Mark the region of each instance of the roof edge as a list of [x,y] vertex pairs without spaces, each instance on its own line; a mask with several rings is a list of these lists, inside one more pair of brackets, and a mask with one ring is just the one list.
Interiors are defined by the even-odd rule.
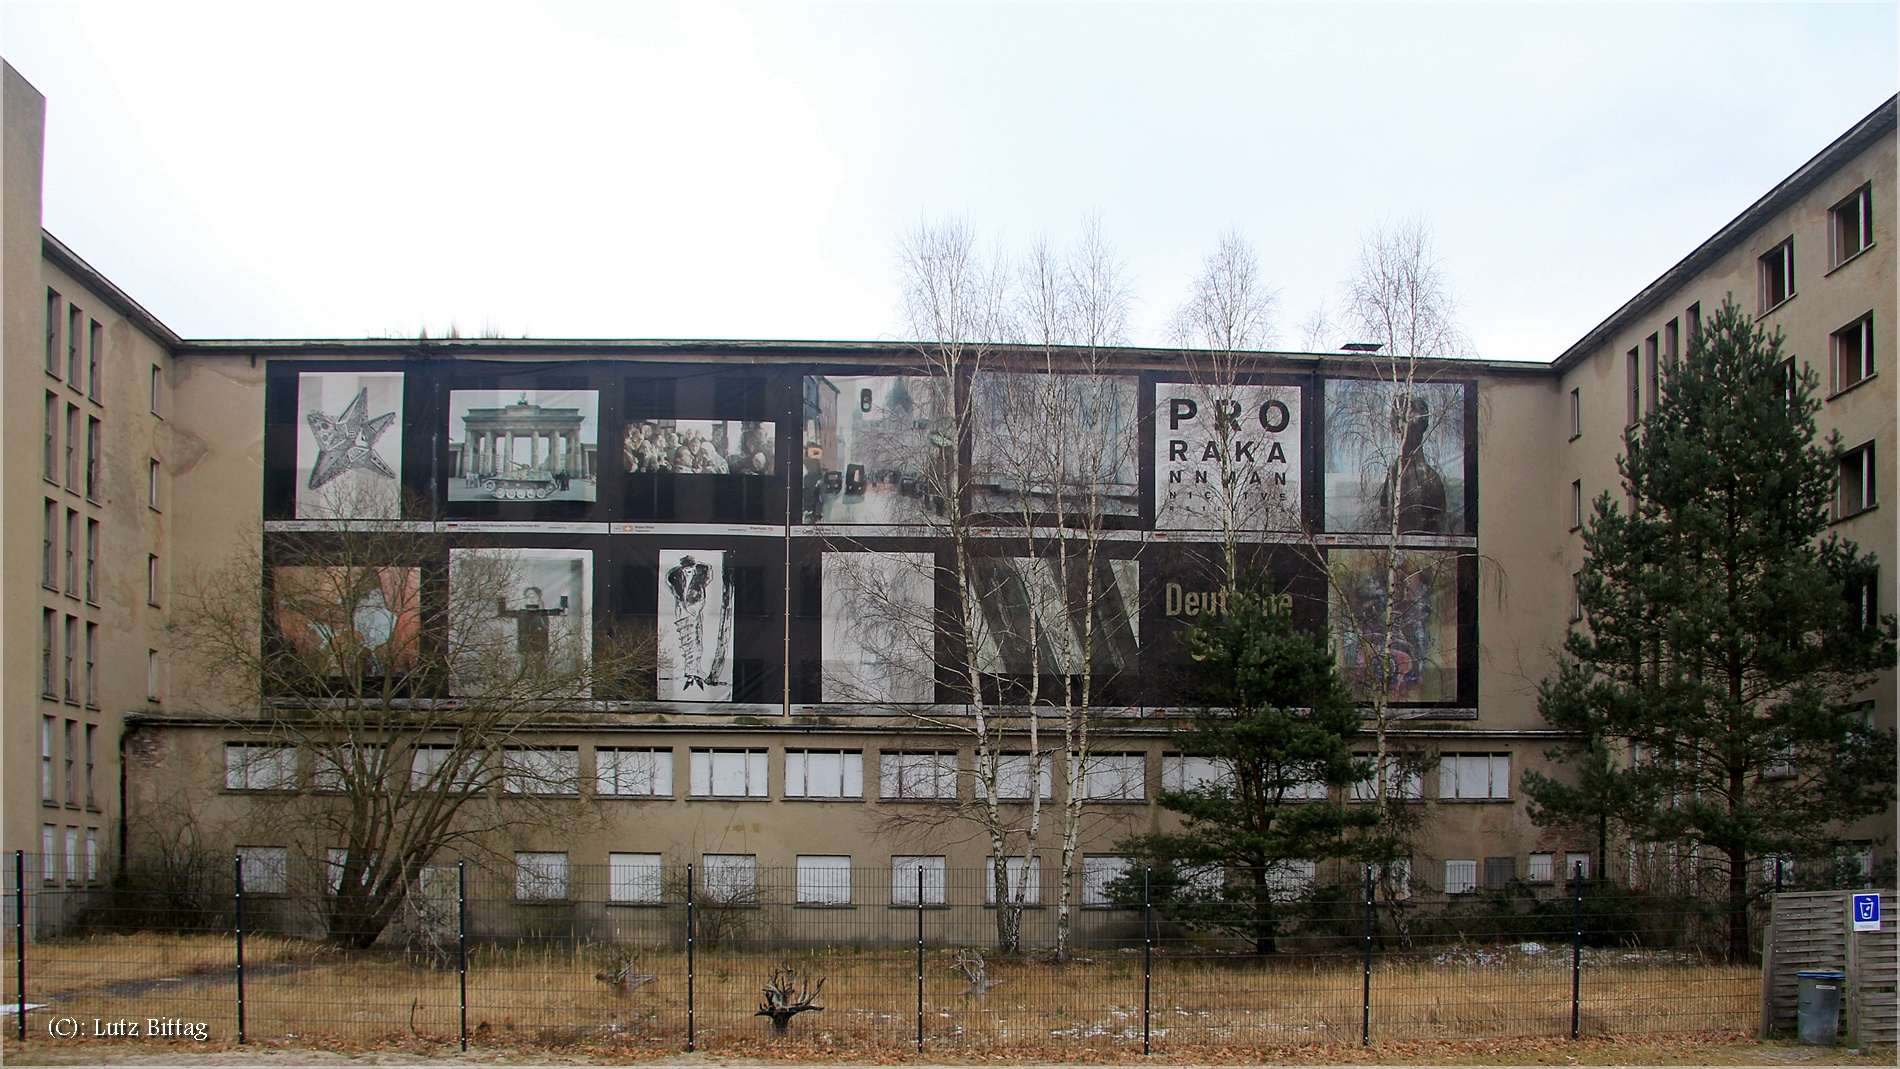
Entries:
[[182,344],[179,335],[46,230],[42,229],[42,256],[100,295],[113,310],[132,322],[170,351],[175,352]]
[[1900,94],[1890,97],[1679,261],[1559,355],[1550,366],[1558,374],[1571,368],[1627,324],[1649,313],[1663,302],[1664,297],[1732,249],[1748,233],[1806,193],[1871,144],[1894,129]]

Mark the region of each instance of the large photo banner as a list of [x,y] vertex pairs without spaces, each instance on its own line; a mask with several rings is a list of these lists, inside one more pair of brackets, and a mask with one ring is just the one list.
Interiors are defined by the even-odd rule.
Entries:
[[508,688],[519,678],[537,679],[558,692],[564,680],[580,680],[591,659],[592,551],[563,549],[455,548],[450,550],[450,631],[458,693],[477,693],[494,688]]
[[825,552],[822,559],[822,699],[827,702],[860,703],[925,703],[935,699],[935,557],[929,553]]
[[732,637],[734,609],[724,550],[660,550],[658,570],[658,696],[659,700],[724,702],[732,700]]
[[598,392],[590,390],[546,391],[454,390],[450,395],[448,436],[451,473],[447,496],[449,501],[596,501],[598,449]]
[[1332,549],[1328,554],[1331,590],[1330,622],[1342,674],[1356,700],[1367,701],[1379,690],[1382,675],[1388,700],[1406,704],[1457,701],[1458,635],[1458,554],[1442,550]]
[[322,667],[318,674],[342,674],[357,670],[370,677],[405,673],[416,667],[420,651],[417,646],[421,625],[421,569],[410,567],[356,568],[308,565],[279,567],[272,574],[272,588],[278,634],[309,665]]
[[940,480],[931,476],[943,464],[956,462],[956,444],[940,424],[935,382],[922,376],[811,376],[804,379],[803,518],[804,523],[893,524],[919,523],[940,509],[932,494]]
[[1139,469],[1137,441],[1138,381],[1129,375],[980,372],[971,383],[972,450],[970,480],[973,510],[1017,517],[1088,511],[1101,516],[1138,516],[1140,512]]
[[1244,532],[1294,531],[1300,528],[1301,476],[1301,390],[1293,386],[1240,385],[1211,387],[1190,383],[1157,383],[1155,387],[1155,525],[1158,530]]
[[643,473],[772,475],[775,467],[775,424],[770,422],[682,420],[644,420],[629,424],[622,445],[627,472]]
[[403,428],[403,373],[307,372],[298,375],[298,433],[295,514],[298,519],[392,519],[400,517]]
[[[1139,626],[1139,569],[1135,560],[1097,560],[1093,584],[1083,584],[1081,575],[1072,575],[1067,590],[1055,560],[998,556],[983,560],[977,571],[975,653],[977,670],[986,674],[1026,676],[1032,673],[1075,676],[1083,673],[1085,649],[1091,651],[1095,671],[1108,674],[1138,670]],[[1081,572],[1081,564],[1073,563],[1073,571]]]
[[1465,386],[1459,383],[1398,383],[1382,380],[1329,379],[1325,385],[1325,507],[1327,531],[1389,533],[1396,521],[1401,534],[1461,534],[1467,531],[1464,506],[1466,433]]

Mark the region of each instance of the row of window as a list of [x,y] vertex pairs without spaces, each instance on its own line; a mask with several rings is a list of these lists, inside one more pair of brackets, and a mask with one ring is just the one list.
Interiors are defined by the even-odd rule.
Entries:
[[[1828,254],[1829,270],[1837,268],[1872,246],[1874,242],[1872,187],[1870,183],[1859,188],[1829,209],[1828,230],[1829,245]],[[1758,258],[1759,306],[1763,314],[1796,296],[1795,242],[1792,236]]]
[[[63,575],[65,595],[95,606],[99,603],[100,524],[97,520],[84,516],[77,509],[62,509],[57,501],[48,499],[43,502],[42,558],[42,587],[55,592],[62,590],[61,580]],[[64,552],[60,552],[63,532]]]
[[[496,780],[503,793],[579,796],[583,782],[580,747],[523,747],[503,749],[497,771],[479,754],[457,751],[453,745],[417,745],[411,753],[410,789],[427,790],[450,774],[453,789],[481,790]],[[878,751],[878,797],[888,800],[956,800],[962,779],[972,781],[972,791],[1008,800],[1053,797],[1052,760],[1024,753],[1001,755],[993,785],[978,781],[972,770],[960,768],[956,751]],[[692,748],[688,754],[689,798],[769,798],[769,750]],[[605,797],[674,797],[674,751],[670,748],[595,748],[593,794]],[[863,751],[785,750],[783,760],[783,798],[854,799],[865,797]],[[226,743],[225,787],[232,790],[285,791],[298,788],[297,750],[268,743]],[[1510,755],[1501,753],[1450,753],[1438,758],[1439,799],[1489,800],[1510,798]],[[1095,801],[1147,801],[1147,755],[1140,753],[1091,754],[1082,774],[1080,796]],[[1231,770],[1216,758],[1167,753],[1162,760],[1161,790],[1184,791],[1231,783]],[[339,791],[360,766],[380,776],[381,761],[350,761],[344,754],[314,753],[310,786],[316,791]],[[1395,761],[1387,767],[1386,788],[1391,797],[1422,798],[1423,773],[1402,767]],[[1285,796],[1292,801],[1326,799],[1327,785],[1315,781],[1294,785]],[[1378,787],[1370,779],[1354,786],[1353,800],[1372,800]]]
[[40,867],[41,879],[47,887],[64,884],[89,884],[101,881],[102,847],[99,828],[42,824]]
[[[42,475],[44,480],[76,494],[81,493],[90,501],[98,501],[101,488],[101,464],[103,457],[102,424],[99,418],[85,414],[77,404],[63,403],[58,394],[50,390],[45,393],[43,435]],[[62,424],[64,445],[62,450]]]
[[46,373],[57,380],[62,378],[74,392],[81,392],[95,403],[103,403],[104,327],[98,321],[89,319],[80,308],[67,302],[57,291],[48,288],[46,322]]
[[[70,719],[62,719],[52,716],[42,716],[40,734],[40,782],[42,803],[48,805],[64,804],[69,807],[96,809],[95,776],[97,749],[97,725]],[[59,744],[63,738],[63,766],[59,762],[62,756]],[[63,767],[63,793],[59,790],[62,780],[60,773]]]
[[63,615],[52,609],[42,609],[41,695],[44,699],[98,708],[97,676],[98,625],[72,615]]

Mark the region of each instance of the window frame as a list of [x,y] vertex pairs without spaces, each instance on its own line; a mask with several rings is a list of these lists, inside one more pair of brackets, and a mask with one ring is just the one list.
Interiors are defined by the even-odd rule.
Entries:
[[758,904],[759,894],[757,854],[719,853],[703,853],[700,858],[700,879],[698,891],[715,904],[730,906],[749,906]]
[[[1439,760],[1439,801],[1482,802],[1509,801],[1511,797],[1511,754],[1507,752],[1457,752],[1441,754]],[[1467,788],[1467,782],[1476,776],[1481,768],[1484,774],[1483,793],[1471,793],[1479,788]]]
[[[1042,866],[1040,853],[1026,858],[1020,854],[1012,854],[1005,857],[1006,885],[1005,893],[1013,900],[1010,904],[1025,907],[1040,906],[1040,879]],[[982,872],[986,908],[995,908],[997,904],[993,869],[994,855],[985,857]]]
[[61,364],[61,332],[63,328],[63,296],[49,287],[47,291],[47,310],[45,368],[46,374],[55,380],[59,380]]
[[[1146,803],[1148,799],[1147,753],[1092,753],[1082,770],[1081,796],[1088,802]],[[1118,770],[1102,762],[1111,762],[1119,766]],[[1104,777],[1112,778],[1112,783],[1103,784]],[[1132,781],[1128,773],[1132,767]],[[1134,793],[1127,793],[1132,785]]]
[[1082,855],[1080,871],[1080,906],[1084,908],[1106,909],[1119,907],[1108,893],[1109,886],[1133,870],[1135,859],[1127,855],[1115,854],[1086,854]]
[[1582,423],[1582,412],[1580,387],[1574,387],[1569,392],[1569,414],[1570,428],[1569,441],[1574,441],[1580,438],[1583,432]]
[[[861,800],[863,796],[863,750],[832,750],[786,749],[784,753],[784,778],[783,797],[787,799],[846,800]],[[838,759],[836,794],[813,790],[813,757]],[[824,775],[821,786],[829,786],[830,775]]]
[[917,871],[920,867],[923,871],[922,886],[923,908],[947,906],[947,858],[943,855],[893,855],[891,859],[891,905],[914,907],[919,906]]
[[[1835,523],[1851,519],[1877,507],[1877,471],[1874,439],[1840,453],[1836,466]],[[1850,476],[1849,469],[1850,462],[1855,468],[1851,481],[1855,496],[1849,497]]]
[[255,845],[238,845],[235,849],[238,859],[238,874],[244,894],[277,895],[289,893],[289,855],[287,847]]
[[663,854],[654,852],[611,851],[608,855],[608,903],[612,905],[661,905],[665,897],[664,881],[665,869]]
[[1477,859],[1447,859],[1444,863],[1444,884],[1443,891],[1446,896],[1475,893],[1479,890],[1479,863]]
[[[956,801],[959,796],[959,760],[956,751],[887,751],[879,751],[879,801],[929,802]],[[931,794],[906,789],[910,786],[920,784],[925,777],[911,774],[927,771]]]
[[[295,748],[278,743],[262,742],[227,741],[224,745],[224,791],[283,793],[295,791],[297,787],[297,764]],[[243,754],[235,765],[232,760],[234,753]]]
[[1796,280],[1794,236],[1790,236],[1763,254],[1758,259],[1760,314],[1765,315],[1779,308],[1798,295]]
[[569,854],[565,851],[515,851],[514,901],[545,903],[562,903],[570,900],[571,892]]
[[104,326],[95,320],[90,320],[88,361],[87,398],[97,404],[102,404],[103,350]]
[[[850,855],[832,855],[800,854],[794,858],[795,882],[795,905],[802,907],[838,908],[852,906],[853,900],[852,859]],[[841,872],[842,878],[841,884],[838,878]]]
[[[675,797],[673,779],[674,751],[670,748],[639,748],[595,747],[595,796],[600,797],[635,797],[669,798]],[[630,779],[639,775],[639,770],[623,768],[622,764],[628,758],[642,757],[647,758],[646,783],[649,789],[645,791],[629,789]]]
[[510,746],[502,749],[502,793],[508,795],[552,797],[570,797],[580,795],[580,771],[579,750],[577,746]]
[[[769,798],[769,750],[758,748],[695,748],[689,751],[689,798],[701,799],[747,800]],[[743,793],[719,793],[721,782],[721,756],[740,758],[739,769],[743,779]],[[729,778],[733,770],[728,766],[724,774]]]
[[[1839,268],[1874,246],[1872,188],[1871,180],[1856,189],[1829,208],[1829,215],[1830,260],[1832,268]],[[1848,217],[1844,209],[1852,208],[1852,243],[1847,240]]]
[[[1876,377],[1874,312],[1870,310],[1861,316],[1830,334],[1831,399]],[[1847,362],[1846,345],[1850,334],[1859,351],[1855,357],[1856,375],[1851,380],[1844,374]]]

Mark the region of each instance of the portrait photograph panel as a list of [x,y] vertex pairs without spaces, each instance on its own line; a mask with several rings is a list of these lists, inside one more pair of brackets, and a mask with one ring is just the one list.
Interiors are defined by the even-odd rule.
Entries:
[[1459,383],[1418,383],[1408,386],[1384,380],[1331,379],[1325,383],[1325,510],[1327,531],[1378,533],[1392,530],[1395,506],[1401,534],[1465,534],[1465,387]]
[[299,519],[392,519],[400,517],[403,431],[403,374],[399,372],[306,372],[298,375],[295,517]]
[[623,453],[626,472],[643,473],[773,475],[776,453],[775,422],[723,420],[644,420],[630,423],[623,438]]
[[454,390],[450,392],[448,440],[450,476],[447,496],[449,501],[596,501],[598,474],[598,390]]

